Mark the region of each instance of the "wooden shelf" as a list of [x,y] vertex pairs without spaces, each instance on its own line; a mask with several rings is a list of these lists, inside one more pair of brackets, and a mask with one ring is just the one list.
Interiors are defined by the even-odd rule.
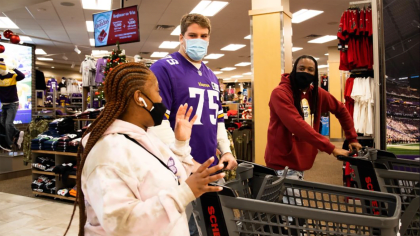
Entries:
[[42,196],[46,196],[56,198],[67,200],[74,201],[77,199],[72,197],[67,197],[55,194],[41,193],[43,192],[32,191],[33,194]]
[[37,174],[48,175],[55,176],[55,173],[53,172],[41,171],[33,169],[32,168],[32,172],[33,174]]
[[57,155],[70,156],[75,156],[76,158],[77,154],[78,153],[64,152],[51,151],[41,150],[31,150],[32,153],[45,154]]
[[69,178],[72,179],[77,179],[77,176],[75,175],[69,175]]

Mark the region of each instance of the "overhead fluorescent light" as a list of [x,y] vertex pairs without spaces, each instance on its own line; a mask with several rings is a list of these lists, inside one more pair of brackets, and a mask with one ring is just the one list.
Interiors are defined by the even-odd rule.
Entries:
[[75,67],[75,63],[73,62],[72,61],[71,68],[74,68]]
[[224,56],[224,54],[210,54],[205,57],[203,58],[206,59],[218,59]]
[[95,56],[104,55],[109,55],[112,53],[106,50],[92,50],[91,54]]
[[322,13],[323,13],[323,11],[311,10],[306,9],[302,9],[295,13],[293,13],[292,22],[293,23],[300,23],[316,16]]
[[53,65],[51,68],[55,68]]
[[327,68],[329,66],[327,65],[318,65],[318,68]]
[[236,75],[234,76],[230,77],[232,78],[242,78],[244,76],[240,75]]
[[324,54],[324,55],[328,56],[330,54],[328,53]]
[[315,57],[314,58],[315,60],[319,60],[319,58]]
[[47,54],[43,49],[36,49],[35,52],[36,55]]
[[201,61],[205,64],[207,64],[209,62],[207,61]]
[[223,9],[228,3],[229,2],[217,1],[200,1],[198,4],[190,13],[196,13],[201,14],[205,16],[213,16]]
[[177,41],[164,41],[159,47],[159,48],[172,49],[176,48],[180,43]]
[[53,59],[52,58],[38,57],[37,56],[37,60],[46,61],[53,61]]
[[7,17],[0,17],[0,28],[17,29],[19,28],[16,24]]
[[171,35],[179,36],[181,33],[181,29],[179,24],[171,33]]
[[251,39],[251,35],[247,35],[249,36],[244,37],[244,39]]
[[91,46],[95,46],[95,42],[94,38],[90,38],[89,41]]
[[168,55],[170,53],[166,52],[153,52],[151,56],[153,58],[162,58]]
[[304,49],[301,47],[292,47],[292,52],[298,51]]
[[223,78],[223,80],[230,80],[232,78],[228,77],[230,78]]
[[228,51],[235,51],[240,49],[246,46],[247,45],[241,44],[231,44],[227,46],[221,49],[221,50]]
[[235,65],[236,66],[243,66],[241,67],[247,66],[252,64],[249,62],[242,62]]
[[83,9],[100,10],[110,10],[111,8],[111,0],[82,0],[82,5]]
[[237,69],[234,67],[224,67],[226,68],[222,68],[221,71],[231,71]]
[[243,73],[243,75],[252,75],[252,72],[246,72],[248,73]]
[[32,42],[32,39],[30,37],[26,36],[19,36],[21,42]]
[[236,78],[234,82],[238,82],[238,78],[237,80]]
[[319,38],[308,41],[308,43],[316,43],[320,44],[335,40],[337,39],[337,36],[330,35],[326,35],[326,36],[319,37]]
[[86,21],[87,31],[90,32],[94,32],[94,26],[93,21]]
[[216,71],[212,73],[216,74],[215,75],[224,73],[221,71]]
[[64,54],[62,57],[64,60],[68,60],[68,57]]
[[78,49],[77,45],[75,45],[74,51],[78,54],[82,53],[80,52],[82,51]]

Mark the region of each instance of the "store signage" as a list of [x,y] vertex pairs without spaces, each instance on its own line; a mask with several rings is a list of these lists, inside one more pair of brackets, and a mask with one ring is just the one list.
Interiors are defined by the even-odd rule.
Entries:
[[139,24],[139,20],[137,6],[130,6],[132,7],[123,8],[111,11],[94,14],[93,15],[94,31],[95,47],[99,47],[111,45],[115,45],[117,42],[121,44],[125,43],[136,42],[140,42]]

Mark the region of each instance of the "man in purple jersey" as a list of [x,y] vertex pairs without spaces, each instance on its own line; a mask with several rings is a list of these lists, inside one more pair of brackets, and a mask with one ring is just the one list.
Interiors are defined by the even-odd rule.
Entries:
[[[159,83],[160,93],[164,104],[168,109],[165,116],[166,121],[160,127],[156,127],[152,130],[166,143],[170,143],[174,141],[173,129],[175,125],[175,120],[176,112],[180,105],[187,103],[194,107],[194,111],[198,117],[194,125],[190,141],[190,145],[192,149],[191,154],[196,162],[201,164],[211,157],[216,155],[216,150],[218,147],[222,154],[221,162],[228,162],[226,169],[233,169],[238,165],[230,150],[230,143],[228,139],[224,124],[224,116],[222,107],[219,98],[220,89],[218,79],[214,74],[202,61],[203,57],[207,54],[207,48],[209,43],[211,26],[208,18],[199,14],[189,14],[182,17],[181,22],[180,47],[179,51],[171,54],[153,64],[150,69],[155,73]],[[219,161],[215,161],[212,165],[216,165]]]
[[[162,125],[149,129],[153,132],[165,143],[169,144],[175,141],[173,130],[175,126],[176,114],[180,105],[187,103],[194,108],[192,116],[196,114],[197,118],[193,128],[190,140],[191,154],[197,163],[197,167],[211,157],[216,155],[216,149],[218,148],[222,154],[221,162],[228,162],[226,169],[230,170],[236,168],[237,163],[230,150],[230,144],[225,127],[223,110],[219,99],[220,89],[218,79],[214,74],[202,61],[207,52],[210,36],[211,27],[209,18],[199,14],[187,14],[182,17],[181,22],[181,33],[179,37],[180,45],[179,51],[171,54],[153,64],[150,69],[155,73],[159,83],[160,93],[162,100],[167,109]],[[193,236],[199,235],[197,227],[193,216],[189,219],[190,235]],[[214,165],[218,164],[217,157],[213,164]]]

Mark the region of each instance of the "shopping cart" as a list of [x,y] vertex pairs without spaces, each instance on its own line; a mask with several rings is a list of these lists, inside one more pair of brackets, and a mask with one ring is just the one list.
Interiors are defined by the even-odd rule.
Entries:
[[[194,209],[193,211],[201,236],[224,236],[239,235],[243,236],[258,235],[292,235],[296,236],[319,235],[380,235],[385,236],[398,234],[398,220],[400,213],[400,199],[396,195],[357,189],[351,189],[344,187],[287,179],[283,176],[277,176],[274,170],[256,164],[243,161],[238,166],[236,179],[223,185],[223,191],[216,193],[207,193],[203,195],[193,203]],[[345,197],[352,197],[361,201],[344,202]]]
[[339,160],[349,162],[353,170],[352,177],[357,183],[358,188],[389,193],[398,194],[401,199],[401,224],[400,235],[420,236],[420,161],[401,159],[397,159],[394,154],[387,152],[374,149],[364,148],[358,152],[358,157],[352,157],[338,156]]

